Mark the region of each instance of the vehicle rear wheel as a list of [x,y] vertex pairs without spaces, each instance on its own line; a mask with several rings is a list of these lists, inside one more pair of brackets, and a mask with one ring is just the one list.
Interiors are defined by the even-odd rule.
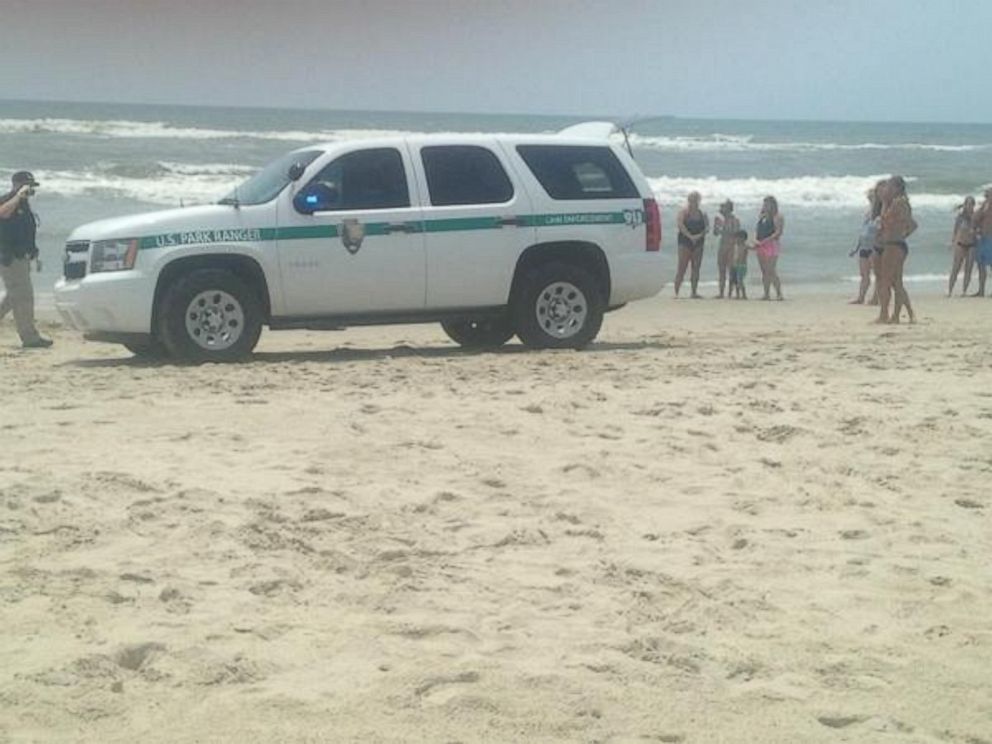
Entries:
[[584,348],[595,338],[601,328],[604,310],[604,300],[595,278],[586,270],[580,267],[560,262],[552,262],[535,268],[524,277],[512,303],[513,318],[517,334],[525,345],[534,348]]
[[509,317],[505,315],[498,316],[442,321],[442,328],[450,338],[461,346],[468,349],[494,349],[503,345],[513,337],[514,331],[512,323]]
[[228,271],[216,269],[203,269],[193,271],[181,277],[164,292],[159,317],[159,335],[170,354],[180,360],[194,362],[232,362],[248,356],[256,345],[261,332],[262,316],[261,304],[256,292],[240,278]]

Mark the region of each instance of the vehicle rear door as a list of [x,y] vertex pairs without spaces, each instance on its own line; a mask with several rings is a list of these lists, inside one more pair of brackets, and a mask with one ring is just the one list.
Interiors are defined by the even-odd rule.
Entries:
[[471,144],[433,144],[428,141],[410,144],[415,173],[424,202],[427,260],[427,307],[434,309],[446,309],[500,306],[506,304],[517,258],[534,240],[535,230],[528,222],[532,202],[497,142],[473,140]]

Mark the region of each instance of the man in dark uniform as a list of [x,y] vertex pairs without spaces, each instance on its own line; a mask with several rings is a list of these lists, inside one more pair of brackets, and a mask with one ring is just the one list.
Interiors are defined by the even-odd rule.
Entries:
[[34,294],[30,276],[31,262],[38,257],[36,238],[37,221],[28,201],[38,183],[30,172],[20,171],[12,176],[12,190],[0,199],[0,273],[6,292],[6,297],[0,305],[0,318],[8,309],[12,310],[22,344],[26,348],[46,348],[52,346],[52,341],[41,337],[35,325],[34,312]]

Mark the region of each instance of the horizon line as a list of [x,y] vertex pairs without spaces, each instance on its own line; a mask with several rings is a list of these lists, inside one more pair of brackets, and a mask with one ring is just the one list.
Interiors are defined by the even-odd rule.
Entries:
[[585,121],[600,120],[636,123],[657,120],[708,121],[763,123],[881,124],[946,125],[965,126],[990,126],[992,122],[978,121],[947,121],[916,119],[853,119],[792,117],[776,119],[740,116],[725,116],[661,113],[647,115],[585,114],[557,113],[476,111],[433,109],[386,109],[316,108],[294,105],[270,106],[227,104],[121,101],[70,99],[44,99],[0,98],[0,103],[53,104],[86,104],[116,106],[153,107],[169,107],[191,109],[224,109],[268,111],[288,110],[295,111],[338,113],[403,114],[456,116],[529,117],[553,119],[575,119]]

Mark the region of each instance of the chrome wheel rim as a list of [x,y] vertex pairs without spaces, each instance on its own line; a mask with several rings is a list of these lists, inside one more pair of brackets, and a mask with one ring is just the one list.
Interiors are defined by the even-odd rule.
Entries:
[[229,293],[219,290],[209,290],[197,294],[188,305],[185,317],[186,328],[189,338],[201,348],[208,351],[220,351],[228,349],[238,341],[242,334],[244,326],[244,311],[239,301]]
[[588,315],[588,305],[584,293],[576,286],[568,282],[554,282],[546,287],[539,293],[535,309],[538,324],[545,333],[557,339],[565,339],[573,337],[583,329]]

